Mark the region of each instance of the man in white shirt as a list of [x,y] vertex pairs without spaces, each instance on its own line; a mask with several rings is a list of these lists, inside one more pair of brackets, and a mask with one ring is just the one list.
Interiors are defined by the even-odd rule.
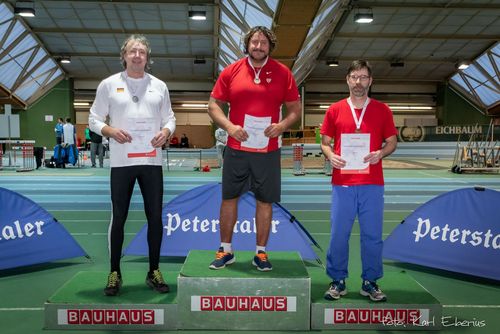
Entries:
[[223,155],[227,140],[227,133],[224,129],[220,128],[218,128],[215,132],[216,145],[218,162],[219,168],[223,169]]
[[67,145],[74,145],[76,141],[75,140],[75,128],[73,124],[72,125],[71,120],[70,118],[66,118],[66,122],[63,126],[63,143]]
[[[148,39],[142,35],[131,35],[124,42],[121,48],[121,60],[125,70],[103,80],[97,88],[96,97],[89,114],[89,126],[92,131],[109,139],[111,173],[110,177],[112,208],[112,220],[109,229],[109,244],[111,268],[106,288],[104,290],[105,295],[114,296],[118,294],[122,283],[120,260],[124,236],[124,227],[136,179],[139,184],[143,198],[145,211],[148,222],[149,270],[146,276],[146,284],[160,293],[167,293],[169,289],[159,269],[160,250],[163,233],[162,219],[161,219],[163,196],[162,147],[175,131],[175,118],[166,84],[145,71],[149,68],[151,51]],[[105,123],[108,117],[110,122]]]

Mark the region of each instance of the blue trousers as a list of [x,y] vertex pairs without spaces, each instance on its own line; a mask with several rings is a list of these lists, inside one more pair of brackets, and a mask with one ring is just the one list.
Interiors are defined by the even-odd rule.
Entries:
[[382,233],[384,201],[384,186],[378,185],[361,185],[359,186],[333,186],[331,210],[331,238],[327,256],[327,273],[334,281],[348,278],[349,240],[353,224],[357,215],[360,227],[360,236],[362,271],[361,279],[375,281],[383,276],[382,252],[383,248]]

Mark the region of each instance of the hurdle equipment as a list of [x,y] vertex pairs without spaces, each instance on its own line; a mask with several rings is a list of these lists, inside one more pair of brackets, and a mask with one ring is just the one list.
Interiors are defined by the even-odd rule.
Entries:
[[330,162],[326,156],[324,158],[324,166],[323,171],[325,175],[330,176],[332,175],[332,166]]
[[303,160],[304,144],[300,144],[296,143],[292,144],[293,150],[293,175],[298,176],[307,174],[306,173],[303,164]]
[[498,140],[494,140],[494,128],[493,119],[492,119],[486,137],[476,133],[471,134],[468,141],[465,143],[460,141],[460,136],[457,143],[454,159],[451,168],[451,172],[460,174],[464,172],[500,172],[500,143]]
[[35,165],[34,148],[35,140],[0,140],[0,144],[6,144],[6,151],[1,154],[8,158],[8,164],[5,165],[4,166],[0,160],[0,165],[6,168],[14,168],[18,172],[32,171],[35,170]]

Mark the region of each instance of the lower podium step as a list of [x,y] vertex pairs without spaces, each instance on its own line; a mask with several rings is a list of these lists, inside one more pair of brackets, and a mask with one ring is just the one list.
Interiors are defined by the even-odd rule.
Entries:
[[179,272],[162,272],[171,290],[168,294],[159,294],[145,285],[145,272],[123,272],[123,285],[118,296],[110,297],[102,295],[108,272],[79,272],[50,297],[45,304],[45,329],[73,329],[130,330],[168,330],[177,329],[177,306],[176,301],[177,289],[176,278]]
[[220,270],[212,270],[207,267],[214,259],[215,251],[191,251],[188,256],[181,270],[178,280],[179,289],[177,299],[178,303],[179,327],[183,329],[254,330],[310,330],[310,277],[299,254],[295,252],[269,252],[269,259],[273,266],[273,271],[260,272],[251,264],[255,252],[235,252],[236,262]]
[[330,281],[323,270],[315,268],[309,268],[309,273],[312,279],[311,316],[311,329],[316,330],[334,329],[387,330],[439,330],[441,326],[442,307],[438,300],[427,291],[410,276],[404,272],[385,272],[384,277],[380,280],[381,288],[389,299],[385,302],[373,302],[359,294],[362,280],[358,277],[352,277],[346,280],[348,294],[335,301],[325,300],[323,296],[329,285]]

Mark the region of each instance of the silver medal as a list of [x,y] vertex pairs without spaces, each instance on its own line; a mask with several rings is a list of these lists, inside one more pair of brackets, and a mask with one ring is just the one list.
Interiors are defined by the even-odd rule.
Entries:
[[140,100],[139,99],[138,97],[134,95],[132,98],[133,102],[136,103]]
[[254,79],[254,83],[256,84],[260,84],[261,81],[260,78],[256,77]]

